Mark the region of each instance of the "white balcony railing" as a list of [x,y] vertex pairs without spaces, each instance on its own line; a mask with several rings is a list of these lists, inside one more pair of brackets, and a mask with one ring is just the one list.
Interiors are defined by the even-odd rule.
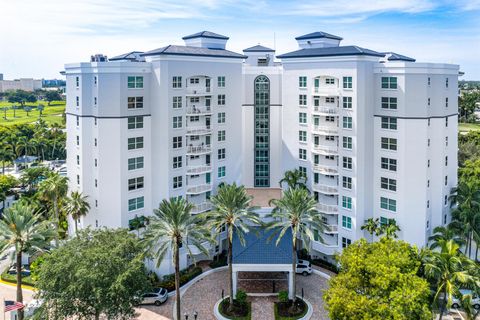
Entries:
[[210,153],[211,151],[211,146],[209,145],[201,145],[195,146],[191,145],[187,147],[187,154],[199,154]]
[[212,204],[209,202],[204,202],[202,203],[194,205],[196,206],[192,209],[191,213],[193,214],[197,214],[208,211],[212,209]]
[[331,107],[315,106],[314,109],[314,113],[322,114],[327,115],[337,115],[338,113],[338,108],[336,107]]
[[[327,255],[331,255],[336,254],[334,253],[338,251],[338,240],[337,238],[337,243],[324,243],[317,241],[312,241],[312,249],[316,250],[315,251],[323,253]],[[325,240],[329,237],[324,236],[323,238],[326,238],[323,240]]]
[[333,225],[328,224],[324,225],[324,233],[329,234],[337,234],[338,232],[338,225]]
[[213,190],[212,189],[212,185],[210,184],[203,184],[199,185],[191,186],[187,187],[187,194],[199,194]]
[[336,146],[328,146],[314,145],[313,148],[313,152],[322,154],[323,155],[338,155],[338,147]]
[[186,113],[189,116],[205,115],[212,114],[211,107],[209,106],[202,106],[200,107],[196,106],[192,106],[187,108]]
[[187,87],[187,95],[193,96],[210,95],[211,89],[210,87],[206,87],[197,86],[193,87]]
[[202,174],[205,173],[210,172],[212,171],[212,167],[208,165],[200,165],[196,166],[187,166],[187,174],[192,175]]
[[316,133],[324,135],[338,135],[338,129],[337,127],[329,126],[321,126],[315,125],[313,129],[314,133]]
[[204,125],[206,126],[202,126],[188,127],[186,128],[187,132],[187,135],[198,135],[207,134],[211,134],[212,131],[210,125]]
[[318,184],[314,184],[313,187],[314,191],[317,191],[321,193],[326,194],[333,195],[338,194],[338,187],[334,186],[330,186]]
[[338,169],[335,167],[331,167],[318,164],[314,164],[313,169],[315,169],[313,170],[322,174],[329,175],[338,175]]
[[335,85],[325,85],[327,86],[314,87],[313,89],[313,93],[314,95],[327,96],[338,96],[339,94],[339,88]]
[[334,215],[338,214],[338,205],[328,205],[320,203],[317,203],[316,207],[318,211],[325,214],[329,214]]

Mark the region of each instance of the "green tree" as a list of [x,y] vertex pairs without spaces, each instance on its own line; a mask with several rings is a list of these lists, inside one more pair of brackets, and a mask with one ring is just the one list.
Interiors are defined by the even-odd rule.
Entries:
[[8,92],[8,101],[11,103],[20,103],[21,107],[24,108],[27,102],[30,103],[35,103],[37,99],[33,93],[22,90],[17,90],[13,91]]
[[458,235],[458,231],[453,228],[450,225],[446,227],[442,226],[435,227],[433,231],[433,235],[429,237],[430,244],[429,248],[433,250],[441,247],[447,242],[451,240],[455,243],[460,247],[464,245],[465,241]]
[[385,319],[406,320],[432,320],[432,315],[429,309],[429,287],[428,282],[417,275],[419,269],[421,265],[416,248],[405,242],[383,237],[377,242],[369,243],[364,239],[355,242],[349,246],[337,257],[340,268],[339,274],[330,280],[330,286],[324,294],[324,298],[330,319],[335,320],[347,319],[352,320],[381,320]]
[[[41,222],[41,214],[35,213],[32,207],[20,203],[16,203],[7,209],[3,217],[0,221],[0,252],[5,253],[11,250],[15,250],[16,276],[17,283],[16,286],[16,301],[23,303],[23,295],[21,286],[22,282],[22,256],[25,252],[31,255],[46,249],[53,234],[48,221]],[[19,311],[19,320],[23,320],[23,311]]]
[[90,208],[90,205],[88,201],[88,196],[83,195],[82,192],[74,191],[67,197],[64,209],[67,215],[71,215],[72,219],[74,220],[75,226],[75,234],[78,234],[77,220],[82,217],[86,216]]
[[43,104],[39,104],[37,107],[37,109],[39,112],[39,119],[41,119],[43,111],[44,111],[45,107]]
[[31,139],[28,137],[24,136],[20,136],[17,141],[16,150],[19,155],[23,154],[25,158],[24,159],[24,164],[26,165],[27,156],[36,152],[36,148],[35,146],[36,142],[35,139]]
[[475,118],[474,113],[477,106],[476,105],[480,100],[480,93],[475,91],[470,92],[463,92],[459,99],[459,111],[460,113],[459,120],[463,122],[473,122]]
[[309,194],[307,189],[298,187],[299,188],[291,188],[285,191],[281,199],[274,199],[270,201],[275,207],[267,217],[274,220],[267,225],[267,230],[274,230],[270,238],[277,237],[276,244],[278,244],[289,229],[292,235],[292,267],[293,287],[292,298],[294,302],[292,305],[292,312],[296,312],[296,283],[297,243],[297,239],[300,239],[307,249],[314,238],[313,228],[319,231],[324,231],[325,226],[321,219],[321,215],[316,211],[316,200]]
[[10,175],[1,175],[0,178],[0,199],[3,203],[2,209],[6,207],[5,206],[6,197],[13,194],[12,190],[11,189],[15,187],[18,183],[18,181],[14,176]]
[[150,222],[145,231],[144,239],[148,252],[156,261],[158,267],[169,252],[172,254],[172,260],[175,267],[176,308],[176,319],[181,319],[180,275],[180,260],[179,251],[180,247],[184,246],[189,254],[193,257],[189,246],[197,247],[203,254],[208,255],[208,250],[204,247],[202,243],[211,239],[208,230],[198,216],[191,215],[192,205],[182,198],[171,198],[170,201],[164,200],[160,203],[159,208],[154,210],[154,216],[150,218]]
[[0,110],[4,112],[4,119],[7,120],[7,111],[10,109],[7,107],[1,107]]
[[49,172],[48,168],[42,167],[30,167],[32,168],[27,168],[22,171],[21,173],[20,182],[28,187],[29,190],[34,190],[39,182],[41,178],[45,178],[47,176]]
[[62,98],[59,91],[47,91],[45,95],[45,99],[48,103],[49,107],[50,106],[52,101],[57,101],[62,100]]
[[79,232],[77,236],[71,239],[63,245],[45,256],[37,272],[37,278],[38,298],[44,300],[42,313],[44,319],[48,314],[50,319],[98,319],[102,316],[108,319],[131,319],[134,314],[134,305],[138,302],[138,298],[146,291],[151,289],[143,261],[143,246],[138,238],[124,229],[109,229],[93,230],[87,229]]
[[68,188],[68,178],[61,176],[55,172],[50,172],[48,176],[45,180],[40,183],[39,187],[39,191],[45,199],[51,202],[53,206],[54,215],[53,219],[55,224],[56,233],[55,238],[55,244],[58,248],[60,215],[59,215],[61,203],[62,198],[67,194]]
[[4,143],[0,148],[0,160],[2,163],[2,174],[5,174],[5,164],[9,162],[12,162],[15,158],[15,154],[13,151],[13,149],[10,144]]
[[284,176],[280,181],[280,187],[284,184],[286,184],[288,188],[296,188],[298,187],[307,189],[306,188],[307,176],[303,172],[298,169],[293,169],[295,170],[291,170],[285,171]]
[[32,107],[26,106],[22,109],[26,112],[27,116],[28,117],[29,117],[29,113],[32,111]]
[[387,239],[393,239],[398,237],[397,232],[401,231],[401,230],[397,223],[395,219],[388,219],[387,223],[383,224],[380,225],[380,235],[384,234]]
[[365,221],[364,225],[361,226],[361,230],[365,230],[366,231],[371,235],[374,236],[372,235],[378,236],[380,233],[380,222],[379,218],[370,218],[366,220]]
[[232,258],[233,248],[232,243],[234,234],[237,234],[241,244],[245,246],[245,241],[244,234],[250,231],[250,225],[259,224],[260,222],[258,215],[252,210],[256,209],[250,205],[252,197],[248,196],[245,190],[244,186],[238,186],[235,183],[231,184],[223,184],[218,188],[217,193],[210,199],[213,206],[212,211],[205,214],[205,219],[218,235],[225,227],[227,231],[228,247],[227,261],[229,268],[229,308],[233,308],[233,281]]

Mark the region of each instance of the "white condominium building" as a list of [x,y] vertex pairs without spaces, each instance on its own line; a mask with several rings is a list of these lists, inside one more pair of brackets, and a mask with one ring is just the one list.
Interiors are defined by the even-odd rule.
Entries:
[[308,186],[318,201],[318,208],[327,226],[321,234],[314,229],[316,240],[312,245],[312,254],[327,259],[355,240],[370,236],[360,229],[367,218],[379,218],[383,224],[393,217],[400,227],[399,238],[423,247],[435,227],[450,222],[448,194],[457,181],[457,85],[459,68],[456,64],[418,63],[413,59],[393,52],[378,52],[356,46],[340,46],[341,38],[321,31],[297,37],[299,50],[276,56],[274,50],[259,45],[246,49],[240,54],[225,49],[228,37],[206,31],[184,37],[185,46],[170,45],[147,52],[134,51],[105,61],[67,64],[67,163],[71,189],[80,191],[89,196],[92,210],[81,222],[82,226],[128,227],[133,218],[151,215],[162,199],[182,196],[195,204],[194,214],[210,210],[209,199],[221,182],[242,184],[249,188],[277,188],[285,170],[299,168],[306,173]]

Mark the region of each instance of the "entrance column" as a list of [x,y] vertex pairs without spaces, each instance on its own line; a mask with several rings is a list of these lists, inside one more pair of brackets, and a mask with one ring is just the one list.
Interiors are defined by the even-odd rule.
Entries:
[[294,288],[293,277],[292,271],[289,271],[288,275],[289,293],[289,299],[293,300],[295,295],[295,292],[293,292]]
[[232,279],[233,285],[232,289],[234,297],[233,298],[237,297],[236,296],[237,290],[238,272],[237,271],[233,271],[232,274]]

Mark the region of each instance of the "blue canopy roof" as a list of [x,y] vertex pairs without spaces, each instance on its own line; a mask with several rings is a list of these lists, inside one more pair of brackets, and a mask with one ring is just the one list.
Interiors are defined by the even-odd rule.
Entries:
[[220,49],[215,49],[199,47],[186,46],[172,45],[168,46],[146,52],[140,55],[143,56],[160,55],[173,55],[196,56],[218,57],[229,58],[239,58],[243,59],[247,57],[245,56],[231,51]]
[[294,38],[297,40],[303,40],[321,38],[326,38],[338,40],[344,40],[341,37],[324,32],[315,32],[304,35]]
[[270,230],[266,231],[262,228],[251,228],[250,232],[245,235],[245,246],[242,246],[239,239],[236,234],[234,234],[233,241],[233,264],[292,264],[292,234],[290,229],[285,233],[277,247],[276,243],[277,237],[275,236],[268,242],[267,240],[274,231]]
[[201,32],[200,32],[186,36],[185,35],[182,39],[184,40],[202,37],[204,38],[208,38],[219,39],[227,40],[230,38],[213,32],[207,31],[203,31]]
[[277,56],[277,57],[282,59],[287,58],[297,58],[316,57],[339,56],[349,56],[364,55],[382,57],[386,55],[369,49],[363,48],[356,46],[339,46],[337,47],[325,47],[317,48],[301,49],[293,52],[287,53]]
[[274,52],[276,51],[272,49],[261,45],[255,45],[257,46],[250,47],[246,49],[243,50],[243,52]]

